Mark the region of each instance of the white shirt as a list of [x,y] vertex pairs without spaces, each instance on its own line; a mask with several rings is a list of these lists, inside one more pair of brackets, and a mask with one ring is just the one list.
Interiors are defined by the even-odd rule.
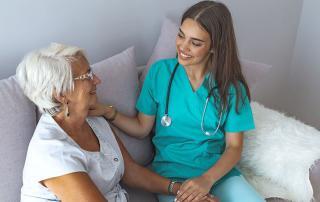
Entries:
[[70,137],[69,137],[50,115],[44,114],[39,121],[33,136],[29,145],[23,173],[23,185],[21,191],[21,202],[37,202],[60,201],[50,190],[38,182],[43,180],[76,172],[86,172],[101,192],[109,202],[127,202],[127,193],[120,187],[119,182],[123,175],[124,171],[124,162],[119,147],[112,131],[108,123],[102,117],[91,117],[86,119],[88,123],[98,138],[100,145],[100,152],[92,152],[84,150]]

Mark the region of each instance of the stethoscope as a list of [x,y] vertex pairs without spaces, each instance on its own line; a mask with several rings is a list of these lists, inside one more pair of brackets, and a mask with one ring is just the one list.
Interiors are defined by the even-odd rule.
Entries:
[[[168,113],[169,103],[169,101],[171,89],[173,79],[179,65],[179,63],[178,62],[175,66],[173,71],[170,77],[169,84],[168,86],[166,99],[165,112],[162,118],[161,119],[161,125],[165,127],[169,127],[171,125],[172,121],[172,120]],[[222,109],[219,116],[218,126],[216,128],[213,133],[209,132],[210,131],[205,130],[204,125],[204,119],[206,111],[209,101],[214,89],[218,87],[213,87],[208,93],[205,103],[205,105],[202,114],[201,122],[200,126],[202,131],[206,136],[210,136],[216,134],[221,124],[222,116],[224,109],[223,107]]]

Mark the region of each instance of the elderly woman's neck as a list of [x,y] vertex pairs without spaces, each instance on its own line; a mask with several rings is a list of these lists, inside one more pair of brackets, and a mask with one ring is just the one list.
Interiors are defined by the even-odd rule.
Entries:
[[77,132],[81,132],[86,122],[86,115],[81,115],[75,114],[67,116],[62,112],[53,117],[53,118],[62,129],[70,135],[73,134],[77,134]]

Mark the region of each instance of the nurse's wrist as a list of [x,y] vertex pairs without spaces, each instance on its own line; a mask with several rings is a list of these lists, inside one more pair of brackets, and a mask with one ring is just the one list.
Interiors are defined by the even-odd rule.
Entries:
[[216,181],[218,181],[218,179],[217,179],[210,173],[204,173],[201,177],[206,180],[210,182],[211,184],[212,187],[214,185]]
[[107,107],[106,111],[104,115],[105,119],[111,122],[114,121],[118,113],[118,112],[114,106],[111,105],[107,106]]
[[178,190],[180,189],[181,183],[178,182],[173,180],[169,180],[169,182],[167,188],[167,194],[172,195],[177,195]]

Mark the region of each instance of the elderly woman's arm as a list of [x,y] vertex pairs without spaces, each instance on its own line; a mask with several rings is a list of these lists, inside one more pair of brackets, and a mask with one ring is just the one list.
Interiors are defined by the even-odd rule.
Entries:
[[42,181],[41,183],[54,193],[61,201],[66,202],[75,202],[73,201],[82,202],[92,201],[99,202],[107,202],[107,201],[99,190],[90,178],[87,173],[83,172],[77,172],[68,174],[61,176],[48,179]]
[[[153,172],[146,168],[141,166],[134,161],[122,143],[120,139],[116,137],[117,140],[124,160],[125,168],[125,172],[122,181],[127,185],[131,187],[134,187],[143,189],[147,191],[155,193],[168,194],[168,188],[170,181],[170,180],[159,175]],[[176,183],[175,183],[173,187],[173,193],[176,194],[180,187],[180,184]]]

